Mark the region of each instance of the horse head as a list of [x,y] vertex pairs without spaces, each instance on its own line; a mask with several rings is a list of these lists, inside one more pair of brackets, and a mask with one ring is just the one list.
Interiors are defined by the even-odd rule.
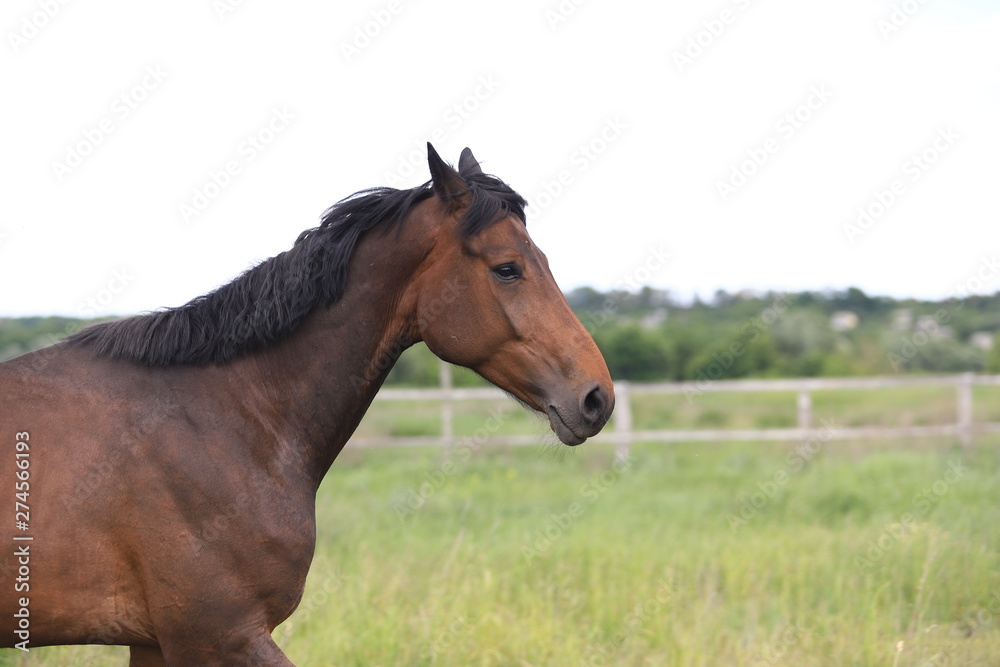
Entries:
[[552,275],[545,254],[531,241],[524,219],[524,200],[495,177],[484,174],[468,147],[463,151],[457,170],[445,163],[429,143],[428,156],[434,194],[423,214],[437,219],[437,241],[413,279],[416,290],[416,334],[440,359],[469,368],[531,408],[546,415],[553,431],[566,445],[577,445],[599,432],[608,421],[614,406],[614,388],[605,362],[594,341],[572,311]]

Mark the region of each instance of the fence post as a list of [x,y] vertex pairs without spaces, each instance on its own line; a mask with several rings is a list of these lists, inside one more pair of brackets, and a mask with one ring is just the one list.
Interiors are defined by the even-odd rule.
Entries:
[[632,434],[632,415],[629,391],[629,383],[625,381],[619,381],[614,384],[615,398],[614,421],[615,425],[615,462],[624,462],[629,459]]
[[441,403],[441,430],[443,443],[449,456],[454,443],[452,380],[452,369],[450,364],[441,359],[439,369],[439,379],[440,385],[443,395]]
[[804,431],[808,431],[811,427],[811,418],[812,406],[811,395],[807,387],[803,386],[798,390],[797,405],[797,426]]
[[974,373],[965,373],[960,376],[957,386],[957,428],[961,444],[965,447],[972,445],[973,401],[972,394]]

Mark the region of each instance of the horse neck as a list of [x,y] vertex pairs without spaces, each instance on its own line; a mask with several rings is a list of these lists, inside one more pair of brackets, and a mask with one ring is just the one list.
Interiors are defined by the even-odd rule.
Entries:
[[374,232],[359,242],[351,262],[352,269],[348,289],[336,304],[315,310],[292,335],[282,342],[233,364],[232,372],[239,375],[236,381],[255,388],[246,394],[256,414],[265,416],[266,430],[273,432],[273,456],[291,456],[317,486],[359,423],[400,354],[416,340],[409,326],[407,280],[424,254],[384,249],[381,243],[393,237]]

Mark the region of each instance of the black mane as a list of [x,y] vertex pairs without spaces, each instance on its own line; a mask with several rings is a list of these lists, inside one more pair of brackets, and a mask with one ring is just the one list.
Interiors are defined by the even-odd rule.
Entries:
[[[232,281],[179,307],[94,325],[69,337],[68,344],[92,346],[97,356],[128,360],[149,366],[224,364],[276,343],[292,333],[314,309],[336,303],[348,287],[348,263],[359,237],[376,226],[394,227],[400,224],[412,207],[434,195],[430,181],[409,191],[385,187],[367,189],[345,198],[326,211],[318,227],[304,231],[290,249],[251,268]],[[512,214],[524,221],[525,200],[500,179],[480,172],[478,166],[461,170],[468,187],[468,204],[460,220],[464,234],[470,236]]]

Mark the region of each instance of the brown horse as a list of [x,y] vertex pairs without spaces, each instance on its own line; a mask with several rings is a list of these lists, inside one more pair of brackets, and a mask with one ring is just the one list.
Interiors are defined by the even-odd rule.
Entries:
[[[602,429],[613,410],[613,389],[605,361],[556,286],[544,256],[528,236],[524,221],[525,200],[499,179],[484,173],[466,148],[455,171],[428,145],[431,182],[410,190],[379,188],[359,192],[328,209],[318,227],[302,233],[291,249],[252,268],[232,282],[181,307],[92,326],[53,346],[0,364],[0,487],[8,490],[0,516],[9,538],[0,558],[0,646],[26,648],[58,644],[103,643],[131,646],[131,665],[290,665],[270,634],[298,605],[314,550],[316,490],[403,350],[420,340],[444,360],[470,368],[546,417],[562,443],[575,446]],[[209,530],[221,513],[228,519],[221,530]]]

